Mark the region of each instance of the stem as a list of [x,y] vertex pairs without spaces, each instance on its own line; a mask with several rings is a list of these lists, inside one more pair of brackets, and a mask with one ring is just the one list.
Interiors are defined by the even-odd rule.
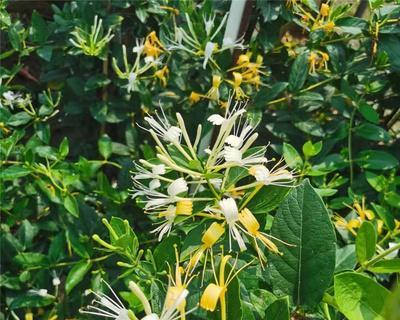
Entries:
[[263,186],[263,184],[259,184],[261,185],[256,186],[254,190],[252,192],[240,206],[239,211],[241,211],[250,201],[258,192]]
[[323,296],[323,297],[322,301],[338,310],[339,309],[337,304],[333,296],[332,297],[329,293],[325,292]]
[[351,117],[349,122],[348,137],[348,156],[350,175],[350,187],[352,187],[354,175],[353,167],[352,150],[352,128],[354,120],[355,114],[357,110],[358,109],[354,108],[351,114]]
[[391,253],[399,249],[400,249],[400,243],[393,246],[393,247],[386,250],[381,253],[365,263],[356,270],[357,271],[362,271],[366,269],[370,266],[381,260],[386,256]]
[[221,320],[226,320],[226,306],[225,295],[222,295],[221,299],[220,297],[221,311]]

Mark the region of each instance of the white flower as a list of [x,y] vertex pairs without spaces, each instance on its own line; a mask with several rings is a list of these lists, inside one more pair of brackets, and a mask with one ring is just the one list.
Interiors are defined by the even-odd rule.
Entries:
[[[388,259],[392,259],[397,257],[399,250],[396,250],[390,253],[386,256]],[[389,245],[389,249],[397,245],[395,242],[389,242],[388,247]]]
[[153,56],[147,56],[144,58],[144,62],[147,64],[151,64],[151,63],[155,62],[155,60]]
[[207,64],[209,59],[211,58],[216,45],[216,43],[211,42],[207,42],[204,52],[204,58],[203,65],[203,69],[206,69]]
[[238,244],[241,251],[246,250],[246,246],[236,224],[239,220],[239,214],[237,206],[235,200],[232,198],[226,198],[219,201],[219,204],[222,212],[229,227],[229,237],[230,251],[231,249],[231,238],[237,241]]
[[235,125],[234,133],[230,135],[226,138],[225,143],[228,144],[233,147],[239,149],[243,146],[245,141],[250,137],[254,130],[254,128],[246,121],[243,126],[237,125]]
[[173,197],[176,196],[181,193],[188,191],[188,189],[187,182],[183,179],[185,178],[179,178],[171,183],[168,187],[167,190],[168,194]]
[[53,278],[52,281],[53,286],[59,286],[61,282],[59,278],[59,276],[58,278],[57,276]]
[[249,169],[249,173],[255,177],[256,181],[263,183],[265,185],[288,186],[292,184],[294,177],[293,173],[287,170],[286,169],[286,165],[282,167],[278,168],[279,164],[283,161],[280,161],[270,170],[263,165],[256,165],[250,168]]
[[210,116],[209,116],[207,120],[213,124],[214,125],[218,126],[222,125],[222,124],[225,120],[225,118],[218,114],[214,114]]
[[215,14],[213,15],[207,19],[203,16],[204,25],[206,32],[207,36],[209,36],[214,25],[214,21],[216,16]]
[[[136,170],[137,168],[137,172],[133,177],[133,179],[137,180],[144,179],[152,179],[149,184],[149,188],[152,190],[157,189],[161,184],[159,179],[161,175],[165,174],[166,170],[165,165],[161,164],[157,165],[152,165],[151,170],[152,171],[150,171],[143,167],[137,164],[135,164]],[[150,164],[146,162],[146,164],[150,165],[152,164]]]
[[233,163],[239,166],[246,166],[260,164],[267,162],[267,160],[264,156],[265,150],[262,148],[251,154],[245,157],[243,157],[244,152],[242,150],[234,148],[235,147],[225,146],[223,152],[223,158],[224,156],[226,162]]
[[48,294],[48,290],[46,289],[41,289],[37,290],[33,289],[28,291],[34,294],[38,295],[42,297],[47,297],[51,295]]
[[161,213],[163,217],[164,216],[166,220],[165,222],[155,229],[150,232],[152,233],[158,233],[158,241],[161,241],[165,234],[169,235],[175,220],[176,216],[176,207],[172,205],[168,206],[167,210]]
[[135,318],[130,317],[131,311],[125,308],[121,301],[113,290],[108,283],[104,281],[104,282],[111,291],[113,296],[114,296],[115,300],[111,297],[101,292],[97,292],[91,291],[96,297],[93,301],[91,305],[87,306],[86,309],[80,309],[81,314],[82,313],[96,315],[117,320],[130,320]]
[[161,107],[162,117],[156,111],[157,120],[152,116],[148,116],[143,119],[149,124],[151,128],[150,130],[144,129],[148,131],[153,130],[155,133],[157,135],[164,139],[165,141],[178,144],[180,143],[181,134],[182,132],[180,128],[176,126],[172,126],[168,120],[162,108]]
[[143,52],[144,46],[144,39],[138,40],[137,38],[136,41],[136,45],[133,47],[132,52],[137,54],[139,55]]
[[7,91],[3,93],[4,103],[4,105],[11,107],[16,103],[20,103],[23,102],[23,99],[21,94],[19,93],[15,93],[11,91]]
[[126,86],[127,88],[128,93],[135,90],[136,86],[137,74],[134,72],[130,72],[128,76],[128,85]]

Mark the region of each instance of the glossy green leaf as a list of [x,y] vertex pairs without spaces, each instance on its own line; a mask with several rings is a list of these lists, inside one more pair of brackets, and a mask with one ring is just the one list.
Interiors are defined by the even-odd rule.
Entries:
[[361,264],[372,258],[375,253],[375,249],[377,240],[377,236],[375,228],[372,223],[368,221],[364,221],[359,229],[357,233],[356,242],[356,254],[358,260]]
[[32,292],[28,292],[17,297],[13,300],[12,301],[10,307],[11,310],[22,308],[35,308],[44,307],[50,305],[56,301],[56,297],[49,294],[47,294],[43,296],[38,294],[39,293]]
[[4,169],[4,167],[0,172],[0,180],[6,181],[10,180],[14,180],[28,175],[33,171],[31,169],[18,165],[13,165]]
[[354,244],[350,244],[336,250],[336,260],[335,273],[338,273],[347,270],[353,270],[357,263],[356,250],[354,249],[356,249]]
[[307,54],[300,54],[296,59],[292,65],[289,77],[289,89],[293,92],[300,90],[303,86],[306,80],[308,75],[308,71]]
[[364,102],[359,105],[359,111],[365,119],[373,123],[378,124],[379,122],[379,115],[372,106],[371,106]]
[[283,143],[283,155],[286,163],[289,167],[293,169],[302,167],[303,165],[303,161],[301,157],[295,148],[291,145],[287,143]]
[[64,201],[64,206],[67,211],[75,217],[78,218],[79,216],[79,208],[78,203],[75,197],[70,194],[69,194],[65,196]]
[[335,235],[329,215],[325,206],[318,194],[313,189],[307,179],[299,186],[293,189],[280,206],[274,220],[271,231],[273,236],[289,244],[275,242],[283,255],[270,254],[271,274],[271,280],[274,291],[278,294],[288,294],[296,305],[306,305],[312,307],[321,301],[323,293],[328,287],[332,279],[335,266]]
[[347,319],[352,320],[368,319],[369,320],[384,320],[383,311],[385,303],[389,295],[389,291],[385,288],[377,283],[372,279],[364,275],[353,272],[346,272],[335,276],[334,285],[335,299],[339,307],[339,310],[345,315]]
[[320,141],[314,144],[310,141],[307,141],[303,146],[302,148],[303,152],[306,157],[311,157],[315,156],[320,153],[320,152],[322,148],[322,141]]
[[84,276],[88,273],[92,266],[92,262],[89,260],[82,260],[76,264],[69,272],[66,279],[65,288],[68,295],[72,290],[77,285],[83,280]]
[[286,196],[290,190],[290,187],[285,187],[275,186],[269,185],[271,186],[263,186],[260,190],[251,200],[247,205],[247,208],[254,214],[265,214],[275,209],[282,201]]
[[383,151],[369,150],[361,151],[357,156],[356,162],[362,167],[366,169],[379,170],[388,170],[393,168],[399,165],[399,160],[397,159],[391,154],[387,152]]
[[361,137],[368,140],[377,141],[382,141],[387,142],[390,138],[390,136],[388,132],[382,128],[376,125],[369,123],[363,123],[354,129],[357,136]]
[[111,155],[112,153],[112,142],[109,136],[105,134],[99,139],[98,144],[98,146],[100,154],[104,157],[103,158],[107,160]]

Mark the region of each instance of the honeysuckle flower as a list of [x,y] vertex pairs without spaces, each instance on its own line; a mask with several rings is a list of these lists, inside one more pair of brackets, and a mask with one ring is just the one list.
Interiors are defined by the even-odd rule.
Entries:
[[256,165],[249,168],[249,174],[255,177],[256,181],[266,185],[286,186],[290,186],[293,182],[294,176],[292,172],[285,169],[288,166],[278,167],[281,162],[279,162],[270,170],[263,165]]
[[143,128],[148,131],[153,131],[157,136],[161,137],[164,141],[176,144],[180,143],[181,134],[182,132],[180,128],[176,126],[172,126],[166,116],[163,109],[161,108],[162,117],[156,112],[157,119],[150,115],[146,116],[144,119],[149,125],[151,129]]
[[61,284],[61,281],[59,277],[58,276],[54,276],[56,277],[53,277],[52,282],[53,286],[57,287],[58,286]]
[[347,220],[339,215],[335,214],[333,218],[334,220],[335,226],[340,229],[344,229],[350,232],[355,236],[356,236],[357,232],[356,233],[355,229],[360,227],[361,223],[362,222],[358,219],[353,219]]
[[241,251],[246,250],[246,246],[238,228],[237,223],[239,220],[239,214],[237,206],[235,200],[232,198],[226,198],[219,201],[219,205],[222,213],[228,226],[229,230],[229,242],[230,252],[232,249],[232,237],[237,242]]
[[167,79],[169,71],[168,67],[166,66],[165,66],[161,69],[157,70],[154,74],[155,77],[159,79],[162,86],[165,87],[167,83]]
[[155,31],[151,31],[146,37],[144,44],[143,52],[147,57],[151,57],[154,59],[158,58],[162,52],[163,53],[165,51],[164,47],[158,38]]
[[226,162],[230,164],[231,163],[237,166],[245,167],[260,164],[267,162],[267,159],[264,157],[265,151],[264,149],[259,149],[252,153],[244,157],[245,148],[239,149],[229,146],[225,146],[223,152],[223,156]]
[[103,281],[112,293],[112,296],[108,296],[101,292],[95,292],[90,289],[88,293],[94,294],[96,298],[92,301],[91,305],[90,305],[85,308],[79,309],[80,313],[95,315],[103,317],[110,318],[117,320],[137,320],[136,316],[135,316],[131,310],[125,308],[123,304],[109,284],[103,280]]
[[25,100],[21,97],[23,96],[19,93],[14,93],[14,92],[9,90],[9,91],[4,92],[3,95],[4,100],[2,101],[4,105],[9,106],[11,109],[14,105],[15,104],[21,103]]
[[136,180],[134,180],[134,185],[132,198],[136,198],[138,196],[145,196],[146,198],[144,201],[146,210],[154,210],[185,199],[178,196],[178,195],[187,191],[188,187],[186,182],[183,178],[179,178],[170,184],[167,189],[167,194],[154,190],[148,187]]
[[162,224],[150,233],[158,233],[158,241],[161,241],[165,234],[169,235],[173,226],[175,222],[175,218],[178,216],[188,216],[192,214],[193,210],[193,205],[192,201],[188,200],[181,200],[176,203],[176,206],[172,205],[169,205],[166,210],[159,213],[158,216],[160,218],[165,218],[166,222],[160,223]]
[[203,96],[204,98],[204,96],[200,94],[193,91],[192,91],[189,97],[189,101],[193,104],[198,102],[200,101]]
[[225,25],[227,20],[228,14],[225,15],[218,26],[214,29],[214,23],[216,14],[209,18],[203,17],[205,35],[206,41],[200,41],[203,37],[195,33],[190,16],[185,14],[188,32],[181,27],[175,27],[174,41],[171,40],[171,44],[168,48],[171,50],[182,50],[190,54],[194,57],[203,57],[203,68],[205,69],[209,62],[218,68],[219,68],[213,57],[216,54],[231,49],[243,49],[242,39],[233,42],[231,39],[224,39],[221,45],[215,38],[219,35],[221,30]]
[[[149,186],[149,188],[153,190],[159,188],[161,184],[160,181],[161,176],[165,174],[166,172],[166,168],[164,164],[152,165],[148,163],[147,164],[151,166],[151,171],[150,171],[136,163],[135,165],[136,171],[134,177],[133,175],[133,179],[137,180],[146,179],[151,179]],[[168,179],[163,178],[168,181],[170,180]]]
[[325,3],[322,3],[320,9],[320,13],[322,17],[327,17],[329,15],[330,9],[329,5]]
[[41,289],[35,290],[37,289],[32,289],[30,290],[29,291],[29,292],[40,296],[42,297],[46,297],[51,296],[48,292],[48,290],[46,289]]
[[226,305],[226,296],[228,289],[229,284],[233,281],[242,270],[252,263],[252,261],[243,266],[235,271],[237,263],[237,256],[232,266],[230,271],[227,276],[225,275],[226,267],[228,262],[231,257],[230,255],[226,255],[221,257],[219,269],[219,275],[217,275],[214,266],[213,260],[211,260],[215,283],[210,283],[206,288],[203,293],[201,297],[200,303],[200,307],[206,310],[211,312],[215,310],[219,301],[220,304],[221,320],[226,320],[226,312],[227,314]]
[[233,81],[231,80],[227,80],[225,81],[232,85],[234,94],[236,99],[239,100],[246,98],[247,96],[241,87],[242,81],[243,79],[241,74],[237,72],[234,72],[232,73],[233,77]]
[[215,101],[219,101],[220,96],[219,89],[220,86],[222,82],[222,80],[221,76],[217,75],[213,75],[212,80],[212,86],[208,92],[206,93],[206,97],[207,97],[211,100]]
[[260,224],[252,213],[249,209],[246,208],[241,211],[239,215],[239,219],[241,224],[245,229],[247,234],[254,239],[255,247],[261,263],[266,260],[265,256],[259,248],[257,240],[261,242],[267,249],[276,254],[280,254],[278,247],[268,238],[272,236],[270,236],[260,231]]
[[201,241],[202,243],[198,249],[192,255],[188,264],[188,268],[191,273],[194,270],[202,257],[203,257],[204,253],[206,254],[205,259],[204,265],[206,264],[207,260],[208,253],[212,248],[216,242],[220,239],[225,232],[224,226],[217,222],[213,222],[203,235]]

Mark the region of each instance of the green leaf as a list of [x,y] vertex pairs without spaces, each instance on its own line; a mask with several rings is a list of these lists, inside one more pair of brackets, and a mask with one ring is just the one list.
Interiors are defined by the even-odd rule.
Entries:
[[36,252],[22,252],[15,256],[13,260],[18,264],[24,267],[31,267],[44,266],[48,265],[48,261],[46,256],[44,254]]
[[31,292],[27,293],[19,296],[13,300],[12,301],[10,307],[12,310],[20,308],[35,308],[44,307],[50,305],[55,302],[56,298],[56,297],[48,294],[44,296]]
[[350,272],[346,272],[335,276],[334,285],[335,299],[339,307],[339,310],[345,315],[347,319],[352,320],[368,319],[369,320],[384,320],[383,313],[384,306],[389,294],[388,290],[370,278],[361,274]]
[[65,209],[75,217],[78,218],[79,216],[79,208],[78,203],[75,197],[69,194],[64,198],[64,205]]
[[297,57],[292,66],[291,69],[289,77],[289,88],[292,92],[296,92],[302,88],[307,78],[308,72],[308,65],[307,58],[308,60],[307,54],[302,54]]
[[364,221],[358,231],[356,239],[356,253],[359,263],[363,263],[371,258],[375,254],[375,250],[377,238],[377,236],[374,225],[368,221]]
[[388,132],[382,128],[373,124],[369,123],[363,123],[354,129],[356,135],[365,139],[373,141],[382,141],[387,142],[390,138],[390,136]]
[[286,297],[275,300],[274,302],[270,304],[266,310],[265,315],[265,319],[284,320],[288,320],[290,319],[289,306],[289,299],[286,295]]
[[378,175],[370,171],[366,171],[365,174],[366,179],[370,186],[376,190],[376,191],[381,192],[383,191],[386,185],[386,178],[382,175]]
[[283,155],[286,163],[289,167],[293,169],[302,167],[303,165],[303,161],[301,157],[295,148],[291,145],[287,143],[283,143]]
[[336,250],[336,260],[335,273],[338,273],[345,270],[353,270],[357,263],[357,259],[355,250],[355,246],[354,244],[350,244]]
[[112,153],[112,142],[110,138],[107,134],[104,134],[98,141],[98,146],[100,154],[102,155],[105,160],[107,160],[110,156]]
[[169,236],[161,241],[161,242],[155,249],[153,253],[154,259],[156,263],[158,271],[159,270],[164,270],[165,267],[167,267],[166,264],[172,265],[176,262],[174,245],[179,245],[181,241],[179,237],[177,236]]
[[359,111],[365,119],[375,124],[378,124],[379,122],[379,116],[378,114],[373,107],[364,102],[359,105]]
[[31,169],[26,168],[19,165],[12,165],[12,166],[5,168],[7,169],[2,169],[0,172],[0,180],[6,181],[13,180],[29,175],[32,172]]
[[320,141],[314,144],[310,141],[307,141],[303,146],[302,148],[303,152],[306,157],[312,157],[316,155],[321,152],[322,146],[322,141]]
[[394,230],[396,227],[395,220],[392,214],[389,210],[382,206],[374,203],[372,203],[373,209],[374,207],[374,212],[376,212],[378,216],[382,219],[384,223],[390,230]]
[[275,186],[269,185],[271,186],[263,186],[247,205],[247,208],[254,214],[265,214],[275,209],[282,201],[286,196],[290,190],[290,187],[283,187]]
[[394,156],[389,153],[383,151],[369,150],[361,151],[357,156],[357,162],[361,167],[365,169],[380,170],[388,170],[393,168],[399,165],[399,161]]
[[32,118],[28,113],[22,111],[12,115],[8,120],[7,123],[11,126],[20,126],[26,124],[33,119]]
[[68,155],[69,151],[69,145],[67,137],[64,137],[64,138],[61,143],[59,147],[59,153],[61,157],[61,158],[65,158]]
[[49,31],[46,23],[42,17],[38,14],[36,10],[32,13],[31,23],[32,25],[31,31],[32,37],[34,42],[36,42],[40,44],[43,44],[46,40],[48,36]]
[[319,195],[314,190],[307,179],[302,184],[292,190],[280,206],[274,220],[271,231],[271,235],[289,244],[275,242],[283,255],[270,255],[272,288],[278,295],[288,294],[296,305],[306,305],[312,307],[320,302],[323,294],[331,282],[335,266],[335,233],[327,210]]
[[379,273],[400,273],[400,258],[393,258],[395,259],[387,260],[382,260],[377,262],[370,267],[368,267],[368,270],[372,272]]
[[93,263],[89,260],[82,260],[76,264],[70,271],[67,276],[66,280],[65,287],[67,294],[69,294],[73,288],[81,282],[86,274],[91,268]]

